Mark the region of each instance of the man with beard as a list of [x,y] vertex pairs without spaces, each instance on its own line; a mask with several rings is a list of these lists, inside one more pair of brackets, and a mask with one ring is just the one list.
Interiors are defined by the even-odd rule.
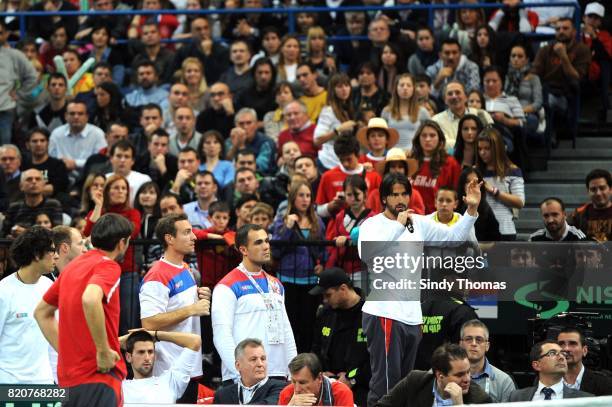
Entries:
[[[118,406],[122,405],[121,384],[127,373],[125,364],[121,358],[118,336],[120,305],[118,286],[120,281],[121,269],[118,263],[122,260],[128,248],[133,226],[128,219],[117,214],[110,213],[101,217],[94,225],[91,235],[91,241],[95,249],[73,260],[63,271],[46,293],[34,312],[34,316],[47,340],[58,353],[58,377],[60,386],[69,388],[70,396],[67,406],[101,405],[108,406]],[[58,309],[62,317],[57,321],[54,315]]]
[[276,82],[276,69],[272,61],[267,58],[261,58],[256,61],[251,70],[253,77],[253,84],[249,87],[241,92],[237,96],[237,109],[244,107],[254,108],[258,117],[263,118],[267,112],[275,110],[277,106],[275,99],[274,87]]
[[538,385],[522,389],[513,391],[510,396],[510,402],[527,401],[550,400],[587,397],[592,397],[592,394],[571,388],[565,385],[563,379],[568,370],[568,364],[563,351],[556,341],[551,340],[547,340],[535,344],[532,348],[530,354],[531,366],[538,374]]
[[583,334],[579,329],[571,327],[561,329],[557,337],[557,342],[562,349],[567,361],[568,369],[563,379],[564,385],[573,389],[579,390],[594,394],[595,396],[612,395],[612,378],[601,372],[586,368],[583,363],[583,359],[587,356],[588,348]]
[[[579,90],[580,81],[584,78],[587,73],[591,60],[590,50],[586,45],[576,40],[576,32],[572,18],[560,18],[557,23],[555,30],[555,42],[539,49],[534,60],[532,72],[539,76],[544,87],[548,94],[548,102],[552,115],[552,119],[549,125],[553,129],[555,117],[567,117],[567,121],[570,125],[577,121],[575,100]],[[553,131],[552,138],[553,145],[557,142]]]
[[587,176],[585,182],[591,202],[588,203],[579,208],[573,213],[571,223],[583,231],[589,239],[593,239],[601,242],[606,241],[612,241],[612,175],[608,170],[602,169],[593,169]]
[[565,211],[565,205],[561,199],[555,197],[551,197],[544,200],[540,205],[541,214],[545,227],[536,231],[529,237],[529,241],[545,242],[558,241],[575,241],[586,240],[586,235],[579,229],[568,224]]
[[214,344],[222,360],[222,377],[225,385],[238,381],[240,376],[235,366],[236,359],[234,353],[237,344],[248,337],[255,337],[262,340],[268,358],[269,374],[271,378],[286,380],[289,362],[297,355],[294,337],[284,304],[285,299],[284,288],[279,280],[264,271],[263,266],[271,262],[271,251],[268,233],[262,227],[252,224],[246,224],[236,232],[235,245],[243,256],[241,264],[225,276],[214,288],[212,300],[212,320]]
[[126,95],[125,100],[126,104],[131,107],[136,108],[146,104],[153,103],[161,106],[164,101],[168,96],[168,91],[162,88],[157,86],[158,80],[158,74],[157,69],[154,63],[149,61],[142,61],[136,69],[138,86],[131,92]]
[[[368,398],[368,406],[372,406],[413,369],[417,351],[421,336],[422,313],[419,301],[375,301],[367,300],[363,307],[363,329],[368,339],[372,376]],[[467,186],[465,201],[467,208],[465,215],[451,227],[437,223],[432,219],[419,215],[412,214],[408,209],[412,188],[410,182],[404,175],[391,173],[385,176],[380,187],[380,200],[385,209],[382,213],[366,219],[360,227],[358,246],[361,259],[367,263],[372,259],[364,258],[364,242],[422,242],[460,242],[466,240],[477,218],[477,209],[481,198],[480,187],[475,179]]]
[[[125,403],[159,404],[164,403],[172,404],[183,394],[190,380],[190,374],[194,366],[195,361],[200,357],[201,337],[195,334],[179,332],[151,331],[138,330],[120,338],[122,345],[126,350],[126,360],[131,364],[134,375],[133,380],[125,380],[122,384]],[[178,357],[172,361],[171,367],[160,375],[153,375],[156,357],[155,352],[155,342],[162,342],[182,348]]]
[[[210,315],[210,290],[206,288],[198,288],[192,273],[184,260],[185,256],[194,252],[196,237],[186,215],[182,214],[174,214],[162,218],[156,226],[155,233],[162,244],[164,251],[162,258],[154,264],[145,277],[140,292],[141,319],[143,328],[152,331],[172,328],[173,331],[201,335],[200,317]],[[162,343],[157,346],[157,363],[153,370],[153,375],[158,376],[172,368],[172,362],[181,356],[181,347],[173,343]],[[195,403],[197,398],[197,381],[202,375],[202,355],[198,352],[192,355],[192,368],[189,373],[191,380],[179,402]]]

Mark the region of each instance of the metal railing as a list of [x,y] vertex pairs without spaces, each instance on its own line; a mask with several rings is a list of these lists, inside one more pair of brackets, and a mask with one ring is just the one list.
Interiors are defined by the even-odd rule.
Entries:
[[[288,31],[293,34],[296,30],[296,13],[315,13],[361,11],[365,12],[376,11],[427,10],[429,26],[433,28],[434,14],[436,10],[483,9],[499,9],[501,5],[494,3],[476,3],[474,4],[426,4],[391,6],[350,6],[334,8],[326,7],[287,7],[254,9],[248,8],[224,9],[211,9],[189,10],[185,9],[143,10],[134,9],[130,10],[96,11],[60,11],[52,13],[43,11],[7,12],[0,13],[2,17],[11,16],[19,18],[21,38],[25,38],[27,31],[26,17],[55,16],[94,16],[111,15],[115,16],[128,15],[157,15],[162,14],[185,15],[214,15],[262,13],[267,14],[280,14],[287,15]],[[543,7],[574,7],[574,24],[579,30],[581,19],[581,11],[580,6],[577,2],[569,1],[557,1],[548,3],[523,3],[519,5],[520,8]],[[348,40],[359,39],[358,37],[330,37],[330,40]],[[541,34],[527,33],[526,36],[541,37]]]

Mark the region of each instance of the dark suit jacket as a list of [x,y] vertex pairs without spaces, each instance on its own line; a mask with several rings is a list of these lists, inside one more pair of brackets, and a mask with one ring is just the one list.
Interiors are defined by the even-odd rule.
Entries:
[[612,395],[612,378],[604,373],[586,368],[582,380],[580,388],[581,391],[590,393],[595,395],[595,396]]
[[[256,390],[252,398],[248,404],[255,405],[277,405],[280,392],[288,383],[274,379],[269,379],[263,386]],[[237,405],[239,404],[238,393],[238,384],[231,384],[231,385],[220,387],[215,393],[213,404]]]
[[[531,401],[538,387],[534,386],[513,391],[510,395],[509,402],[527,401]],[[591,397],[594,395],[583,391],[577,390],[572,389],[564,386],[563,393],[563,398],[565,399],[574,398]]]
[[[433,403],[434,399],[432,390],[435,377],[432,372],[413,370],[406,377],[396,384],[390,392],[379,400],[376,405],[378,407],[431,407]],[[493,402],[490,398],[477,384],[471,383],[468,393],[463,396],[463,400],[465,404],[485,404]]]

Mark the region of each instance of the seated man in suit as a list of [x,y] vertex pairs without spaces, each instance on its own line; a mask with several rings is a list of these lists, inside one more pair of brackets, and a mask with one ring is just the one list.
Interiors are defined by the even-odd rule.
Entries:
[[528,387],[523,389],[512,391],[509,402],[539,400],[549,400],[573,398],[588,397],[594,396],[592,394],[570,388],[564,384],[563,379],[568,369],[567,361],[564,353],[556,341],[551,340],[547,340],[535,344],[532,348],[530,354],[530,358],[532,367],[538,374],[539,381],[537,386]]
[[376,407],[398,407],[402,406],[421,407],[442,406],[454,406],[466,404],[484,404],[491,403],[491,399],[481,387],[471,381],[470,370],[470,364],[466,350],[455,344],[445,344],[435,350],[431,358],[431,371],[412,370],[406,377],[396,384],[391,391],[376,403]]
[[583,363],[583,358],[588,354],[588,348],[585,342],[583,333],[578,328],[566,327],[560,331],[557,337],[557,342],[562,349],[568,364],[568,369],[563,378],[564,385],[570,388],[590,393],[596,396],[612,395],[612,377],[601,372],[586,368]]
[[238,343],[235,349],[235,365],[240,377],[238,383],[233,383],[219,388],[215,393],[213,404],[237,405],[238,404],[267,405],[274,405],[278,404],[279,395],[281,391],[287,383],[280,380],[268,378],[267,365],[267,358],[263,344],[259,339],[247,338]]

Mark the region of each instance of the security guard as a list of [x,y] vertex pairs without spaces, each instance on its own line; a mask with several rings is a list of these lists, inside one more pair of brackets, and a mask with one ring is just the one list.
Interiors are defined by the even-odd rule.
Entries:
[[422,333],[423,333],[415,363],[415,369],[428,371],[431,367],[430,358],[434,350],[446,342],[453,343],[458,343],[460,338],[460,329],[464,322],[474,319],[479,319],[474,309],[468,304],[456,292],[452,292],[447,295],[441,294],[434,295],[421,304],[423,318]]
[[364,303],[359,289],[353,287],[350,278],[343,269],[335,267],[324,270],[319,276],[319,284],[310,291],[310,295],[323,295],[324,306],[320,311],[316,320],[312,351],[321,359],[325,376],[335,378],[349,386],[353,391],[355,403],[359,406],[365,406],[371,373],[366,340],[362,330],[362,314],[361,310]]

